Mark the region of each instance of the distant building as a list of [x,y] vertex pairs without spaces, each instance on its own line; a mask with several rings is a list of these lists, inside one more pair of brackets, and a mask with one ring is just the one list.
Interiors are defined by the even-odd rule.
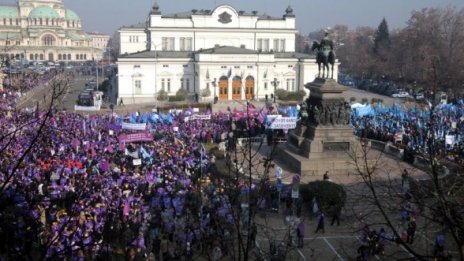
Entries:
[[187,12],[165,15],[160,11],[159,6],[155,3],[146,22],[130,26],[124,26],[119,30],[120,40],[120,56],[118,60],[118,97],[123,98],[125,103],[154,102],[159,91],[163,90],[174,96],[179,89],[184,89],[192,96],[198,96],[211,101],[215,96],[220,100],[237,100],[271,98],[277,88],[291,91],[304,90],[304,84],[313,80],[317,72],[314,56],[295,52],[295,16],[290,6],[281,17],[274,17],[253,12],[238,11],[228,5],[221,5],[212,10],[192,10]]
[[63,0],[18,0],[17,5],[7,6],[0,6],[0,45],[2,49],[0,52],[8,54],[11,58],[18,59],[25,61],[83,61],[96,59],[100,59],[103,53],[102,48],[93,48],[93,38],[82,31],[80,18],[76,13],[71,10],[64,7]]
[[95,48],[105,51],[108,46],[109,41],[111,37],[109,35],[93,32],[89,33],[87,33],[88,35],[92,40],[92,47]]

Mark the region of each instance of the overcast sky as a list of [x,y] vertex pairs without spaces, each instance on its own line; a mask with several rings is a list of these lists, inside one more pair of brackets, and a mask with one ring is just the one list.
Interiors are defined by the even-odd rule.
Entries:
[[[211,9],[220,4],[229,4],[238,10],[251,11],[256,10],[260,13],[264,13],[274,16],[282,16],[289,3],[295,11],[297,28],[302,35],[322,28],[331,27],[337,24],[344,24],[353,29],[359,26],[368,26],[377,27],[383,17],[387,19],[390,29],[404,27],[412,11],[428,7],[449,7],[464,8],[464,0],[227,0],[158,0],[161,12],[167,14],[187,11],[193,9]],[[80,15],[85,32],[99,32],[111,34],[121,26],[133,24],[145,20],[154,0],[64,0],[65,6]],[[0,0],[0,3],[15,3],[15,0]]]

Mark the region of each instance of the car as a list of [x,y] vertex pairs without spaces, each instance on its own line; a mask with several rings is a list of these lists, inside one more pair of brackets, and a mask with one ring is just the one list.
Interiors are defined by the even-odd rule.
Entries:
[[415,96],[416,101],[417,100],[421,100],[425,99],[425,97],[423,93],[416,93]]
[[405,91],[400,91],[396,93],[393,93],[392,96],[394,98],[405,98],[409,97],[409,93]]

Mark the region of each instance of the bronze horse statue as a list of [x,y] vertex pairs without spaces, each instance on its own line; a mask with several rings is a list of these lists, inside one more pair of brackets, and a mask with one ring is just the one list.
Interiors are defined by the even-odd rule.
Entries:
[[[316,58],[316,62],[318,65],[318,77],[327,78],[329,78],[329,63],[331,66],[330,68],[331,74],[330,78],[333,78],[333,74],[335,59],[335,53],[333,50],[333,42],[326,37],[320,41],[322,42],[320,43],[314,40],[312,47],[312,51],[317,50]],[[321,74],[321,65],[323,65],[322,68],[322,77]],[[325,74],[325,71],[327,71],[327,74]]]

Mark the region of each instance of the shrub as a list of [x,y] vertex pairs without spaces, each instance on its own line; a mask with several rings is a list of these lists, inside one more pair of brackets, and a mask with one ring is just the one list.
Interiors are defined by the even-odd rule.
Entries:
[[345,204],[347,195],[344,187],[338,184],[328,181],[314,181],[309,183],[306,187],[302,188],[301,192],[305,201],[311,202],[311,201],[315,196],[317,204],[320,210],[330,214],[334,212],[338,212],[342,209]]
[[201,92],[201,96],[204,97],[209,97],[211,94],[211,90],[208,88],[204,88],[206,89],[202,89]]
[[288,94],[288,92],[286,90],[282,89],[277,89],[274,94],[276,96],[277,96],[278,99],[285,100]]
[[176,93],[176,97],[181,101],[183,101],[187,98],[188,94],[187,90],[183,89],[179,89]]
[[168,101],[173,102],[184,101],[185,99],[185,97],[174,95],[175,96],[170,96],[168,97]]
[[168,98],[168,93],[163,89],[158,92],[157,100],[161,101],[165,101],[168,100],[169,96]]

